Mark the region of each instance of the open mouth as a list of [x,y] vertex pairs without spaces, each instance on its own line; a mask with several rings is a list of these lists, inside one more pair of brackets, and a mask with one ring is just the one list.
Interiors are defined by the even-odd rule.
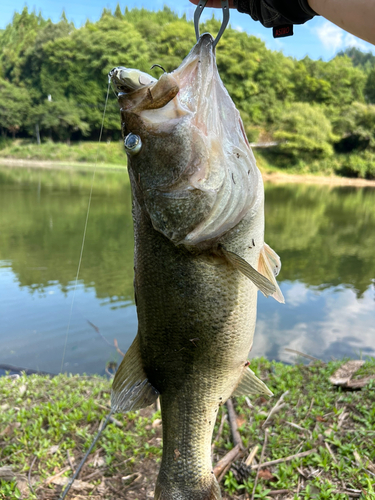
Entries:
[[135,69],[120,67],[112,69],[109,76],[113,89],[124,108],[139,113],[151,110],[158,110],[165,107],[178,95],[176,106],[182,105],[187,111],[196,112],[201,100],[196,96],[203,96],[207,98],[211,91],[210,86],[216,67],[213,44],[214,40],[210,34],[206,33],[202,35],[196,45],[178,68],[171,73],[165,73],[157,80],[150,75]]

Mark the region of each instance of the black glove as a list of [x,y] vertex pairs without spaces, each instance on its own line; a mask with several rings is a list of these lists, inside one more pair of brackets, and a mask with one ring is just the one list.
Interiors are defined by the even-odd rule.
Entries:
[[255,21],[260,21],[266,27],[270,27],[274,28],[274,36],[287,36],[287,34],[275,34],[275,28],[296,24],[303,24],[317,15],[311,8],[306,0],[234,0],[235,7],[240,12],[249,14]]

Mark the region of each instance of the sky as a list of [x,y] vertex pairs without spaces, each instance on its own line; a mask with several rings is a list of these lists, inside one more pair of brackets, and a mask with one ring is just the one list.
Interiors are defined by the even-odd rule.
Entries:
[[[261,38],[269,49],[281,51],[286,55],[301,59],[307,55],[313,59],[329,60],[338,52],[352,46],[356,47],[365,52],[371,51],[375,54],[375,46],[368,43],[342,30],[328,21],[321,17],[316,17],[304,25],[294,27],[294,36],[275,40],[272,36],[272,30],[264,28],[259,22],[255,22],[247,15],[231,10],[231,27],[236,29]],[[14,0],[10,2],[0,1],[0,29],[5,28],[11,21],[15,11],[20,12],[26,4],[30,10],[41,11],[44,18],[49,18],[56,23],[64,10],[69,21],[73,21],[76,27],[82,26],[86,20],[95,21],[99,19],[103,8],[108,8],[115,10],[118,0],[32,0],[28,2],[22,0]],[[123,0],[119,2],[122,10],[135,7],[156,10],[162,9],[165,4],[175,12],[181,15],[185,13],[188,19],[193,19],[195,7],[187,0]],[[202,20],[211,17],[214,11],[217,18],[221,18],[221,10],[206,8],[202,15]]]

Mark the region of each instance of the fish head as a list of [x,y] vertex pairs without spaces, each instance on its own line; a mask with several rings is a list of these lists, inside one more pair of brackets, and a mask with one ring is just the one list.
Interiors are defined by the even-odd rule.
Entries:
[[140,198],[151,219],[154,228],[162,233],[176,244],[205,247],[216,244],[220,237],[239,223],[248,212],[263,202],[263,186],[240,116],[222,82],[217,69],[212,35],[204,34],[178,68],[170,73],[164,73],[158,80],[137,70],[116,67],[109,75],[121,108],[121,123],[125,149],[128,156],[128,168],[133,189]]

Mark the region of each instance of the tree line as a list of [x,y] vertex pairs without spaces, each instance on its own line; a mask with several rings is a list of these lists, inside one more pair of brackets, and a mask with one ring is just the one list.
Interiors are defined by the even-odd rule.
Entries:
[[[177,67],[196,42],[193,23],[167,9],[156,12],[139,9],[122,11],[118,5],[114,12],[105,9],[99,21],[88,22],[78,29],[63,15],[58,23],[53,23],[25,7],[0,34],[0,129],[2,137],[27,137],[34,140],[67,141],[98,138],[108,86],[108,72],[115,66],[133,67],[149,73],[151,65],[158,64],[170,72]],[[276,142],[277,146],[267,150],[266,156],[271,163],[313,171],[333,168],[339,173],[375,178],[375,56],[351,47],[327,62],[307,58],[298,60],[268,49],[260,39],[229,28],[217,48],[217,62],[220,75],[242,116],[250,142]],[[119,138],[119,114],[115,98],[110,94],[104,126],[106,137]],[[217,33],[221,23],[213,18],[205,23],[204,30]],[[150,72],[158,78],[162,70],[156,68]]]

